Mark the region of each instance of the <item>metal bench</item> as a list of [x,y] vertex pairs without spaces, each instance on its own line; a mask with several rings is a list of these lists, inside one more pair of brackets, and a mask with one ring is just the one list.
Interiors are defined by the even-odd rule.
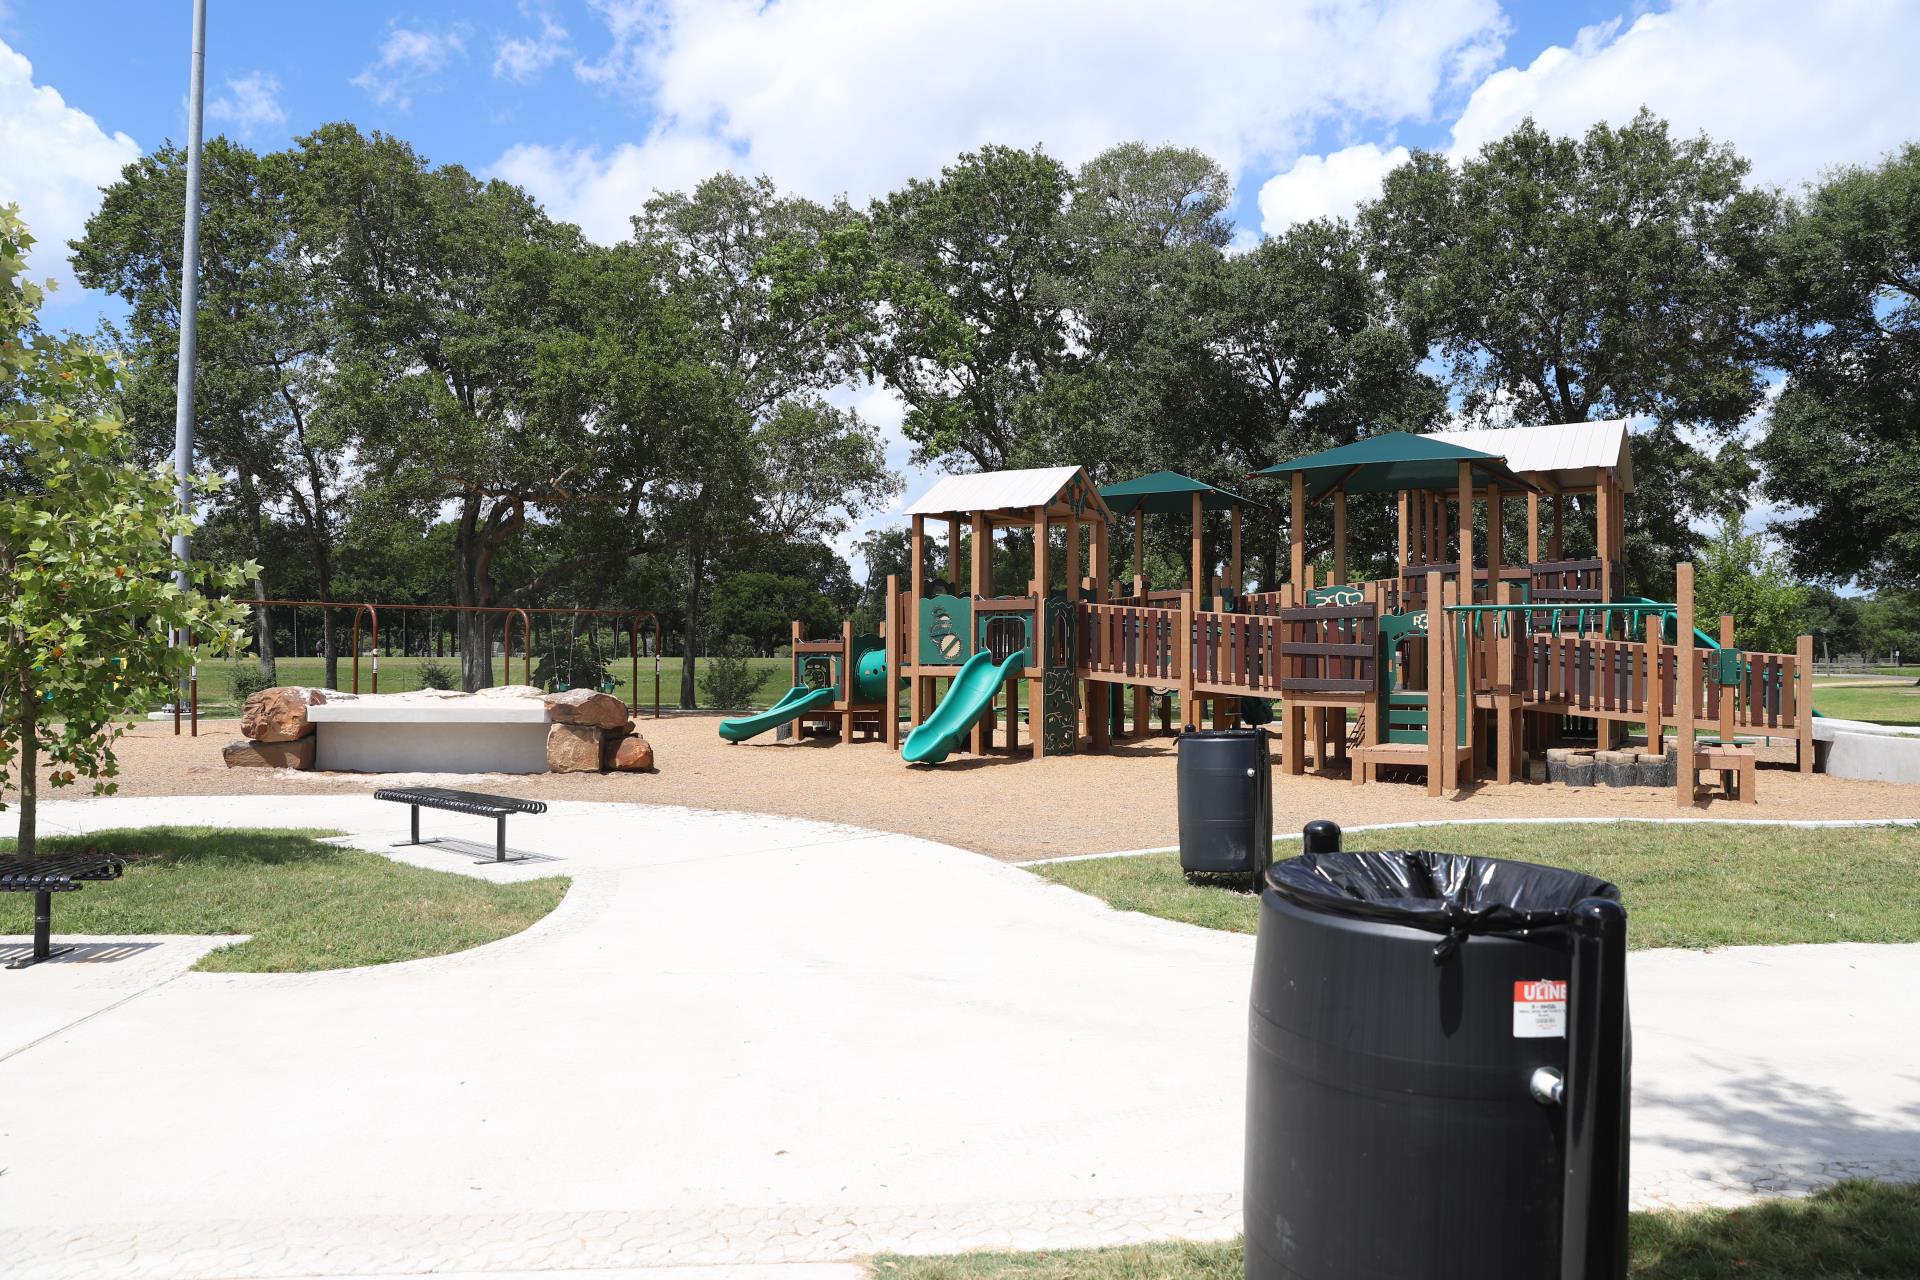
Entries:
[[7,964],[8,969],[20,969],[72,951],[73,947],[51,948],[51,898],[54,893],[78,891],[87,882],[119,879],[125,869],[125,861],[116,855],[89,851],[82,853],[41,856],[25,859],[12,856],[0,857],[0,892],[31,892],[35,895],[32,954]]
[[375,799],[409,804],[411,820],[411,839],[396,846],[442,843],[439,839],[421,840],[419,811],[423,807],[496,819],[496,856],[492,859],[476,858],[475,863],[502,862],[521,859],[509,859],[506,841],[506,817],[512,813],[541,814],[547,810],[544,802],[439,787],[383,788],[373,792]]

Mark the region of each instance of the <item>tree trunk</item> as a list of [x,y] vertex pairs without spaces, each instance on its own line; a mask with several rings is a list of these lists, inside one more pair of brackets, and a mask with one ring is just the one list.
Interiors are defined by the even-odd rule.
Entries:
[[[256,649],[261,672],[270,684],[277,682],[277,668],[274,639],[269,611],[266,606],[257,603],[254,610]],[[252,559],[263,567],[267,559],[264,545],[262,505],[252,477],[248,475],[245,486],[245,499],[249,510]],[[267,598],[263,570],[252,580],[256,603]]]
[[38,753],[37,740],[38,692],[33,685],[32,674],[29,670],[22,673],[18,710],[21,732],[19,752],[19,794],[16,852],[22,858],[34,857],[37,845],[37,827]]
[[696,667],[696,655],[699,631],[699,608],[702,580],[704,576],[704,557],[698,536],[689,542],[683,634],[683,651],[680,684],[680,707],[684,710],[695,709]]
[[456,569],[455,600],[464,610],[455,614],[463,689],[470,693],[492,686],[491,654],[488,633],[488,615],[473,610],[484,602],[479,597],[481,538],[479,527],[480,498],[470,494],[463,501],[455,536]]

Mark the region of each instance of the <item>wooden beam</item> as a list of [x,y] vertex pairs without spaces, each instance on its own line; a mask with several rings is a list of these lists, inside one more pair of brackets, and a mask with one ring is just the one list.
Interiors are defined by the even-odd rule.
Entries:
[[1144,581],[1146,576],[1145,543],[1145,512],[1143,507],[1134,513],[1134,534],[1133,571],[1136,578]]
[[1204,547],[1204,506],[1201,493],[1194,493],[1191,499],[1190,558],[1190,584],[1196,603],[1196,608],[1203,608],[1209,586]]
[[[1085,682],[1089,741],[1090,750],[1104,751],[1111,745],[1113,710],[1118,690],[1117,686],[1102,682]],[[1096,517],[1092,525],[1090,559],[1090,572],[1093,582],[1093,598],[1096,603],[1105,603],[1110,572],[1109,553],[1109,526],[1106,519]],[[1104,649],[1096,656],[1103,662],[1111,661],[1111,654]],[[1104,627],[1100,636],[1105,641],[1106,635]]]
[[1540,495],[1536,492],[1530,492],[1526,495],[1527,509],[1527,563],[1531,565],[1540,562]]
[[[1722,745],[1732,745],[1735,732],[1735,692],[1732,686],[1718,686],[1719,704],[1718,735]],[[1733,649],[1735,641],[1734,618],[1730,615],[1722,615],[1719,620],[1718,640],[1722,650]]]
[[1403,490],[1396,495],[1397,521],[1396,563],[1397,571],[1403,575],[1408,564],[1410,515],[1409,508],[1409,494]]
[[[984,511],[972,512],[972,545],[970,594],[975,598],[991,595],[992,538],[988,516]],[[970,735],[970,750],[977,755],[984,755],[992,746],[994,714],[990,705],[988,710],[974,726]],[[968,647],[971,651],[973,637],[968,637]]]
[[1796,664],[1794,678],[1794,705],[1797,766],[1800,773],[1809,774],[1814,772],[1816,758],[1813,733],[1813,698],[1814,644],[1812,635],[1801,635],[1796,640]]
[[1290,581],[1297,584],[1304,580],[1306,559],[1305,532],[1306,508],[1304,474],[1295,471],[1291,477],[1290,527],[1289,532],[1290,562]]
[[1487,505],[1489,525],[1488,548],[1488,576],[1487,599],[1490,603],[1499,601],[1498,587],[1504,553],[1503,536],[1504,494],[1497,485],[1490,483],[1487,490]]
[[[1047,638],[1045,634],[1046,603],[1049,597],[1050,530],[1047,509],[1043,506],[1034,508],[1033,515],[1034,543],[1034,586],[1037,604],[1033,636],[1035,652],[1029,655],[1029,669],[1040,670],[1044,668]],[[1044,713],[1044,681],[1040,677],[1028,680],[1028,707],[1033,756],[1037,760],[1045,756]]]
[[887,666],[882,716],[883,739],[889,750],[897,750],[900,744],[899,717],[899,680],[905,664],[905,657],[901,643],[902,625],[898,579],[897,575],[888,575],[886,582],[884,633]]
[[1427,654],[1428,740],[1427,764],[1429,797],[1440,797],[1444,792],[1443,747],[1447,745],[1443,740],[1444,708],[1443,701],[1446,669],[1444,637],[1445,620],[1443,576],[1435,571],[1426,575]]
[[1609,485],[1604,474],[1596,488],[1597,512],[1596,517],[1596,532],[1598,547],[1598,558],[1603,562],[1600,589],[1602,603],[1611,599],[1612,562],[1617,558],[1617,549],[1614,545],[1613,532],[1612,503]]
[[1064,587],[1066,599],[1073,602],[1079,599],[1082,578],[1080,536],[1080,521],[1078,517],[1069,515],[1065,521],[1065,535],[1064,562],[1065,578]]
[[1676,774],[1676,802],[1679,808],[1692,808],[1695,803],[1696,772],[1693,766],[1695,721],[1695,651],[1693,645],[1694,619],[1694,568],[1689,562],[1676,565],[1676,708],[1675,720],[1679,756]]
[[1229,585],[1237,601],[1244,588],[1242,537],[1242,506],[1236,502],[1230,507],[1230,557],[1228,577]]
[[910,590],[905,621],[908,629],[910,678],[909,709],[909,728],[916,728],[922,723],[925,712],[923,682],[919,674],[921,659],[920,601],[925,597],[925,516],[916,515],[912,518],[910,540]]
[[1333,517],[1334,559],[1333,584],[1344,585],[1348,580],[1347,566],[1348,558],[1348,497],[1345,489],[1335,491]]
[[1644,618],[1645,666],[1646,678],[1645,717],[1647,729],[1647,750],[1657,754],[1663,750],[1664,733],[1660,662],[1662,653],[1662,624],[1659,616],[1650,614]]
[[1458,522],[1460,603],[1472,603],[1474,578],[1473,535],[1473,513],[1474,507],[1471,463],[1461,462],[1458,466],[1458,499],[1459,505]]

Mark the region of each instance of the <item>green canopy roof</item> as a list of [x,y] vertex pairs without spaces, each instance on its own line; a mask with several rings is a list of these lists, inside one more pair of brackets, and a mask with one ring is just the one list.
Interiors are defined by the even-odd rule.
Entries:
[[1468,463],[1476,475],[1476,488],[1495,482],[1503,488],[1537,491],[1537,487],[1509,469],[1502,458],[1430,437],[1394,431],[1373,436],[1349,444],[1265,468],[1255,475],[1305,474],[1310,500],[1316,501],[1336,488],[1352,493],[1384,493],[1410,489],[1454,491],[1458,486],[1458,465]]
[[1236,505],[1258,507],[1262,504],[1229,491],[1172,471],[1162,470],[1144,476],[1101,487],[1100,494],[1117,517],[1143,511],[1148,514],[1190,514],[1192,507],[1192,495],[1199,493],[1205,510],[1227,510]]

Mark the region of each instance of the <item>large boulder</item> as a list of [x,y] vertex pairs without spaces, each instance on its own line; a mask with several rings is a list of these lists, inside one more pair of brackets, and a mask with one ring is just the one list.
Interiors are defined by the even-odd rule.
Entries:
[[282,769],[307,770],[313,767],[317,740],[310,736],[293,741],[265,742],[237,739],[227,744],[222,751],[224,765],[228,767],[258,767]]
[[654,751],[646,739],[637,733],[632,733],[619,739],[614,745],[611,763],[612,768],[619,771],[650,771],[654,765]]
[[547,764],[550,772],[601,772],[603,768],[603,735],[600,729],[592,726],[557,723],[549,726],[547,742]]
[[594,690],[581,688],[545,695],[549,720],[555,724],[589,726],[601,730],[624,729],[629,719],[625,704],[617,697]]
[[307,707],[328,702],[328,691],[314,688],[279,686],[258,691],[247,698],[240,727],[244,737],[259,742],[289,742],[306,738],[314,732],[314,725],[308,720]]

